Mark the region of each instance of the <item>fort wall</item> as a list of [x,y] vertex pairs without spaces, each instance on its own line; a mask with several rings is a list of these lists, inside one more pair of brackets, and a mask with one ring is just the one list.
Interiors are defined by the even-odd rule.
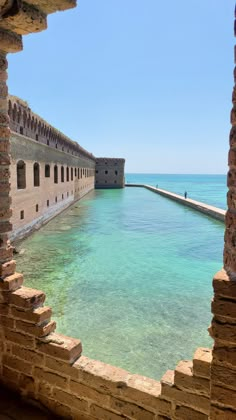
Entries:
[[124,170],[125,164],[125,159],[117,158],[96,158],[95,177],[95,186],[98,190],[98,188],[124,188],[125,184]]
[[[11,234],[11,239],[20,239],[33,230],[37,228],[89,192],[94,189],[94,179],[95,165],[94,161],[83,157],[70,155],[58,149],[54,149],[43,143],[38,142],[16,133],[12,133],[11,138],[11,153],[12,157],[11,168],[12,203],[13,213],[12,220],[13,226],[13,230]],[[19,164],[24,165],[23,172],[23,180],[22,185],[17,185],[17,173]],[[35,165],[38,165],[38,181],[35,186]]]

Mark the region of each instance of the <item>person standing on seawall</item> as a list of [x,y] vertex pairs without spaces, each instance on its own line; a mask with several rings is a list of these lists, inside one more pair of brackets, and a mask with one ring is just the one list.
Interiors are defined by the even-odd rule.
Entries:
[[185,190],[184,196],[186,200],[187,198],[187,192]]

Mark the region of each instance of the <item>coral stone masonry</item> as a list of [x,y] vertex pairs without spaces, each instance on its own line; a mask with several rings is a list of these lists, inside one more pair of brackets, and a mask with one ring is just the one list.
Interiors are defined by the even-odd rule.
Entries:
[[[229,188],[225,238],[224,269],[215,275],[213,282],[214,298],[212,304],[213,320],[209,330],[214,342],[213,350],[201,348],[196,351],[192,361],[181,361],[174,371],[167,371],[160,382],[138,375],[133,375],[126,371],[88,358],[82,354],[82,345],[80,340],[56,333],[51,309],[45,305],[45,293],[23,286],[23,274],[17,272],[9,237],[12,227],[12,194],[10,190],[10,143],[11,136],[9,114],[11,118],[12,136],[12,188],[14,204],[14,183],[24,190],[29,180],[26,167],[30,168],[34,188],[40,188],[41,182],[40,172],[43,164],[45,179],[52,172],[57,189],[57,184],[74,181],[78,168],[112,172],[99,174],[97,187],[107,184],[123,186],[121,172],[124,162],[120,160],[98,159],[96,163],[92,156],[40,119],[35,117],[24,103],[8,102],[7,79],[7,53],[17,52],[22,49],[22,35],[43,30],[47,24],[47,14],[76,6],[75,0],[0,0],[0,212],[0,381],[8,387],[31,401],[49,409],[63,418],[83,420],[116,420],[120,419],[139,420],[236,420],[236,255],[235,240],[236,212],[235,208],[236,174],[235,150],[236,138],[236,99],[235,87],[233,95],[232,127],[230,141],[228,184]],[[29,155],[18,161],[17,150],[22,141],[24,146],[27,141],[31,142],[31,154],[35,146],[39,153],[40,161]],[[50,206],[51,197],[44,197],[34,194],[34,204],[36,213],[44,212],[41,206]],[[50,161],[45,162],[44,147],[50,147]],[[32,217],[26,214],[26,209],[21,208],[20,218],[29,217],[28,222],[32,223]],[[14,181],[14,172],[18,174],[18,179]],[[66,145],[70,151],[61,150]],[[69,175],[71,181],[65,181]]]

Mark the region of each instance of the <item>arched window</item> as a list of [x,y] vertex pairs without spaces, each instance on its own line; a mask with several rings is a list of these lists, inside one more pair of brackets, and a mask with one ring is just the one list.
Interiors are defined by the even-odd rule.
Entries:
[[69,182],[69,170],[68,166],[66,170],[67,182]]
[[61,182],[64,182],[64,168],[65,167],[61,166]]
[[40,186],[40,168],[38,163],[36,163],[38,162],[34,163],[33,169],[34,185],[36,187]]
[[20,160],[17,164],[17,189],[25,189],[26,187],[26,166],[24,161]]
[[80,169],[78,167],[78,179],[80,179]]
[[51,165],[47,164],[45,166],[45,177],[48,177],[49,179],[50,175],[50,166]]
[[75,167],[75,178],[77,175],[77,169]]
[[71,182],[73,179],[73,168],[71,168]]
[[54,167],[54,183],[56,183],[57,185],[58,181],[58,168],[56,164]]

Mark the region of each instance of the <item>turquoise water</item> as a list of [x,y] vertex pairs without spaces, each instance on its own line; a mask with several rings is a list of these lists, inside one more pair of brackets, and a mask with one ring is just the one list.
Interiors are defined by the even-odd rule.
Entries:
[[126,183],[145,183],[154,186],[158,185],[159,188],[164,189],[182,195],[183,195],[186,190],[189,198],[207,203],[223,209],[226,209],[226,175],[203,175],[159,174],[126,174]]
[[[19,248],[21,254],[17,258],[18,270],[25,273],[25,285],[42,289],[47,293],[47,303],[53,307],[58,332],[77,337],[82,339],[85,355],[122,367],[132,372],[142,374],[159,379],[167,368],[174,368],[178,360],[191,358],[195,349],[199,346],[210,346],[212,342],[207,333],[207,328],[211,321],[210,304],[212,293],[212,275],[222,267],[223,234],[224,230],[223,224],[142,188],[128,188],[121,190],[100,190],[92,192],[83,199],[22,243]],[[222,203],[222,191],[223,177],[199,185],[198,193],[201,197],[201,187],[209,191],[216,190],[215,196],[216,202]],[[146,177],[134,175],[127,175],[131,183],[134,179]],[[179,187],[172,184],[173,191]]]

